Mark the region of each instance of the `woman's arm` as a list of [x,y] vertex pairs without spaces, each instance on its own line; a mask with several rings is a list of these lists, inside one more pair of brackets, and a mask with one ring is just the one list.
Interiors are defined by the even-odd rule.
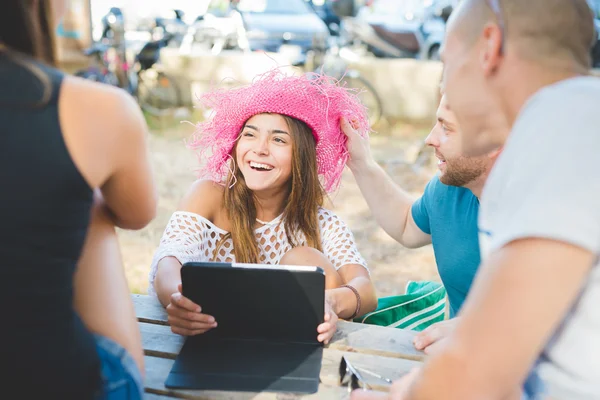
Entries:
[[219,192],[212,182],[195,182],[179,207],[184,212],[175,212],[168,223],[156,253],[151,267],[149,293],[154,292],[167,311],[169,323],[173,332],[179,334],[189,336],[203,333],[217,326],[214,317],[202,313],[201,307],[182,295],[181,284],[181,270],[182,264],[188,261],[199,261],[205,258],[202,247],[202,231],[207,228],[202,216],[207,219],[213,215],[212,207],[218,204]]
[[100,190],[105,204],[115,225],[127,229],[140,229],[147,225],[156,215],[157,201],[157,192],[152,174],[147,140],[148,129],[142,114],[135,100],[123,90],[74,77],[66,77],[61,90],[59,105],[59,113],[61,128],[65,142],[75,164],[91,188]]
[[163,258],[158,262],[156,274],[154,278],[154,289],[159,300],[164,307],[167,307],[171,301],[171,295],[178,292],[178,288],[181,283],[181,269],[182,265],[176,257],[168,256]]
[[[352,288],[343,286],[327,290],[326,295],[334,311],[340,318],[349,319],[354,315],[358,316],[374,310],[377,306],[376,292],[368,271],[366,263],[357,248],[353,234],[347,226],[339,217],[329,210],[319,209],[319,215],[323,252],[336,269],[344,285],[348,285]],[[358,297],[352,289],[353,287],[358,293]],[[355,312],[359,306],[358,314]],[[360,305],[358,304],[360,296]]]
[[172,215],[165,228],[151,265],[149,277],[149,294],[155,294],[164,306],[170,303],[169,297],[174,293],[178,292],[178,287],[181,282],[181,275],[180,271],[182,264],[188,261],[206,261],[206,257],[202,252],[202,235],[207,226],[202,217],[212,222],[220,204],[222,190],[212,182],[203,180],[194,182],[182,200],[176,212]]
[[[377,298],[375,288],[365,267],[361,265],[349,264],[338,269],[338,272],[345,284],[354,287],[360,295],[360,307],[356,316],[363,315],[376,309],[377,305]],[[341,287],[328,290],[326,294],[335,313],[342,319],[347,319],[353,316],[356,311],[358,299],[354,291],[347,287]]]

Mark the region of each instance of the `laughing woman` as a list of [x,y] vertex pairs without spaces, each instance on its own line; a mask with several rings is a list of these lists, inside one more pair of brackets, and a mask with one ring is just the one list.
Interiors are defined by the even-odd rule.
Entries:
[[201,312],[201,307],[182,296],[180,270],[183,263],[193,261],[207,261],[321,266],[326,273],[326,307],[325,322],[317,327],[318,340],[328,343],[335,331],[337,318],[349,319],[374,310],[377,304],[376,294],[365,262],[357,250],[352,233],[340,218],[322,206],[327,192],[337,189],[347,157],[344,135],[340,127],[341,117],[352,117],[367,133],[368,125],[365,109],[353,93],[324,77],[288,76],[276,69],[258,78],[250,85],[225,91],[215,91],[202,96],[203,104],[213,110],[213,118],[199,125],[191,146],[198,152],[203,163],[203,179],[195,182],[168,223],[151,265],[149,293],[155,293],[166,308],[173,332],[185,335],[201,334],[219,325],[214,318]]

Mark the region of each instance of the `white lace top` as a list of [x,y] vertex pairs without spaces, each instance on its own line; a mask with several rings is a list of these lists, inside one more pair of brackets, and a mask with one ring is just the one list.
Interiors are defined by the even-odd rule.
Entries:
[[[213,255],[216,247],[223,235],[227,233],[202,216],[191,212],[177,211],[170,218],[153,259],[149,275],[149,294],[156,295],[154,288],[154,281],[159,261],[168,256],[176,257],[180,263],[208,261],[225,262],[235,262],[233,251],[233,243],[231,238],[225,240],[214,260]],[[353,234],[342,220],[331,211],[321,208],[317,212],[321,238],[321,246],[325,255],[337,269],[347,264],[358,264],[367,268],[367,264],[358,251],[356,247]],[[266,264],[278,264],[281,259],[292,247],[288,241],[285,233],[285,229],[280,216],[267,224],[256,229],[255,233],[259,246],[260,262]],[[298,232],[296,237],[298,245],[306,245],[306,239],[302,232]]]

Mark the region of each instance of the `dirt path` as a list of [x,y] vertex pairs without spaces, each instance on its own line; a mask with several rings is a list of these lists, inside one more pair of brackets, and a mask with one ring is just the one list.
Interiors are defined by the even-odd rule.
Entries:
[[[431,246],[413,250],[404,248],[388,236],[375,222],[350,172],[345,171],[340,189],[332,198],[334,209],[346,222],[355,234],[359,249],[367,261],[380,297],[403,293],[407,280],[433,279],[439,280]],[[159,210],[157,218],[146,228],[137,232],[119,231],[127,277],[132,291],[138,293],[145,293],[147,289],[147,276],[152,257],[168,219],[194,178],[193,172],[197,165],[194,155],[183,145],[182,138],[190,132],[192,127],[185,125],[178,128],[169,130],[167,135],[151,135],[150,142],[153,165],[159,188]],[[431,167],[426,167],[418,173],[400,162],[404,158],[412,159],[420,141],[421,131],[410,132],[405,129],[395,133],[393,127],[387,135],[377,134],[372,136],[371,142],[374,157],[382,163],[394,180],[416,196],[420,194],[429,178],[433,175],[434,171]]]

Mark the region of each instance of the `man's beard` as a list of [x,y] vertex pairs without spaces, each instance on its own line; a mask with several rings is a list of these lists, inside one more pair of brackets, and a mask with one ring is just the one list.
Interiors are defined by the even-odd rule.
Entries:
[[450,159],[452,160],[446,159],[446,169],[440,177],[440,181],[446,185],[462,187],[472,182],[478,178],[484,173],[486,169],[484,160],[480,158],[476,158],[460,156]]

